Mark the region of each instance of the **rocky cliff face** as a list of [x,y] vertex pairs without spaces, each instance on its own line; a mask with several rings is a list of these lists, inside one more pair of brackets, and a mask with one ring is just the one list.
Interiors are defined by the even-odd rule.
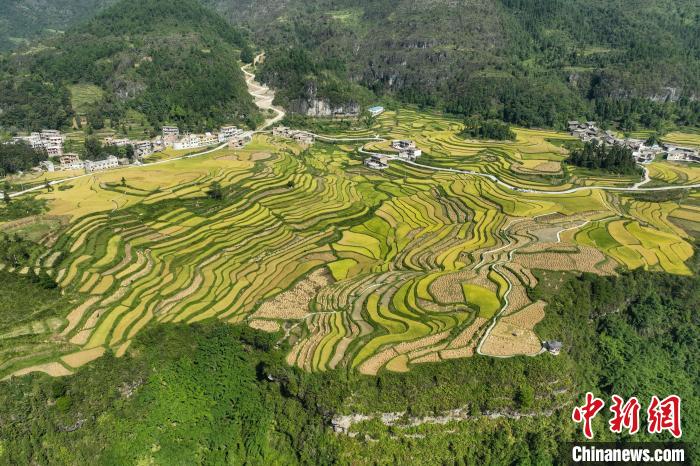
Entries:
[[323,97],[319,97],[317,87],[315,83],[311,82],[306,87],[304,94],[304,98],[297,99],[291,102],[289,110],[294,113],[301,114],[312,117],[354,116],[358,116],[360,112],[360,104],[354,101],[334,102],[329,98]]
[[305,114],[303,115],[314,117],[352,116],[357,116],[360,112],[360,105],[355,102],[350,102],[338,105],[331,104],[328,100],[322,99],[315,98],[311,99],[300,99],[292,102],[290,110],[294,113]]

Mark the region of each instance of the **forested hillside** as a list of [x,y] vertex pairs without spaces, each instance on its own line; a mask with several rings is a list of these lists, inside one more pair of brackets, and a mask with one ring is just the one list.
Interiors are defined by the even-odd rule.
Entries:
[[105,91],[89,110],[92,126],[99,127],[106,118],[116,127],[129,108],[143,114],[150,124],[156,127],[165,122],[176,123],[185,128],[200,130],[231,122],[254,124],[257,113],[237,64],[239,52],[247,43],[246,35],[194,0],[123,0],[88,22],[69,30],[61,37],[50,39],[33,48],[0,59],[0,126],[10,130],[65,126],[70,124],[72,112],[68,86],[76,84],[93,84]]
[[10,50],[26,44],[33,39],[62,31],[76,23],[94,16],[99,9],[107,5],[113,4],[117,0],[5,0],[0,3],[1,7],[0,18],[0,51]]
[[[476,114],[528,126],[562,126],[567,118],[592,118],[619,123],[622,128],[661,127],[666,123],[697,126],[700,116],[700,46],[700,7],[693,0],[627,0],[622,2],[557,0],[522,1],[518,0],[476,0],[415,2],[398,0],[367,2],[350,0],[255,2],[255,7],[247,0],[213,2],[217,8],[228,11],[229,19],[245,24],[255,32],[258,43],[270,52],[261,76],[269,83],[287,89],[279,96],[288,101],[297,98],[308,99],[310,88],[322,99],[327,88],[335,101],[339,100],[337,81],[360,83],[380,95],[428,106],[436,106],[455,113]],[[343,98],[356,99],[350,87]]]
[[[561,126],[569,118],[588,118],[615,123],[626,130],[647,126],[660,130],[669,125],[698,126],[700,115],[700,5],[692,0],[625,0],[617,3],[603,0],[474,0],[413,2],[406,0],[327,0],[303,1],[201,0],[231,22],[250,30],[258,46],[269,53],[260,77],[278,89],[278,100],[292,110],[306,112],[320,101],[327,107],[354,111],[378,97],[440,108],[451,112],[499,119],[526,126]],[[61,0],[60,14],[35,15],[37,1],[14,0],[0,22],[0,49],[23,42],[8,37],[33,37],[38,31],[79,21],[113,0]],[[192,17],[177,7],[152,16],[152,24],[194,20],[205,12]],[[57,90],[48,88],[43,91],[58,103]],[[111,10],[112,15],[131,8],[123,4]],[[91,39],[107,39],[99,34]]]

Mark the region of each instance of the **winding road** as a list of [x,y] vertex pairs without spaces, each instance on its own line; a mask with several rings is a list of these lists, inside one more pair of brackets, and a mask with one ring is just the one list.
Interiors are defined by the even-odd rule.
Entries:
[[[249,93],[253,96],[256,106],[264,111],[271,110],[276,114],[274,117],[266,119],[262,126],[255,132],[262,132],[276,123],[282,120],[286,114],[283,108],[272,104],[275,96],[275,92],[267,86],[256,81],[256,76],[250,70],[251,64],[242,66],[241,69],[244,74]],[[262,62],[265,56],[263,52],[256,56],[253,62],[255,64]]]

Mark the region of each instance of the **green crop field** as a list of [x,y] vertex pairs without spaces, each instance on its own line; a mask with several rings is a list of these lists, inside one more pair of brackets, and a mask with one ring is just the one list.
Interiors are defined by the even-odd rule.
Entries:
[[[517,139],[511,142],[465,140],[458,136],[462,123],[441,115],[407,109],[381,114],[372,128],[328,132],[329,137],[359,137],[377,134],[388,140],[398,138],[413,139],[424,152],[419,166],[394,161],[382,172],[366,169],[357,150],[363,142],[317,143],[305,149],[287,140],[259,134],[245,150],[221,150],[208,155],[137,168],[118,169],[71,180],[71,189],[39,193],[60,233],[49,234],[43,223],[8,222],[0,227],[42,243],[25,268],[1,263],[0,268],[13,273],[46,272],[70,298],[49,321],[45,316],[3,331],[12,337],[0,338],[0,377],[39,371],[61,376],[111,350],[119,357],[129,351],[130,341],[145,328],[163,322],[195,322],[211,318],[276,331],[289,347],[287,361],[312,372],[344,367],[371,375],[383,370],[406,371],[414,365],[471,355],[482,350],[501,357],[532,353],[531,341],[538,341],[534,327],[542,305],[530,302],[524,286],[537,283],[532,270],[568,270],[610,275],[623,266],[685,274],[700,218],[696,194],[656,202],[590,187],[630,185],[638,181],[563,170],[566,150],[552,142],[569,138],[557,132],[515,128]],[[685,183],[696,179],[695,169],[663,162],[651,166],[657,183]],[[512,190],[483,177],[435,170],[431,166],[489,173],[520,189]],[[206,195],[215,181],[224,188],[224,200],[211,199]],[[503,320],[517,332],[490,331],[491,323]],[[376,140],[365,147],[391,153],[389,142]],[[568,194],[548,193],[575,187],[585,188]],[[530,194],[519,188],[543,191]]]

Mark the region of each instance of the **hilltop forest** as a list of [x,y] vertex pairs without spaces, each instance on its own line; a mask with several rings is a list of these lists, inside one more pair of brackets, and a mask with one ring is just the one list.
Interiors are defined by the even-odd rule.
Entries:
[[[467,115],[475,114],[525,126],[563,127],[565,120],[584,117],[618,124],[627,131],[640,127],[663,128],[664,124],[697,125],[700,120],[700,8],[696,2],[685,0],[604,2],[597,0],[503,0],[499,1],[481,0],[415,2],[382,0],[369,3],[349,0],[314,2],[290,2],[284,9],[262,8],[268,15],[252,14],[246,24],[256,33],[256,39],[271,53],[261,76],[276,85],[278,76],[290,76],[290,68],[309,83],[295,98],[308,99],[310,89],[322,93],[325,83],[345,80],[361,83],[379,96]],[[230,19],[246,16],[231,12]]]
[[177,124],[185,129],[198,130],[211,128],[223,123],[239,123],[254,127],[258,113],[246,88],[243,76],[237,65],[240,51],[248,45],[246,34],[194,0],[123,0],[87,22],[68,30],[64,35],[47,39],[35,48],[0,57],[0,126],[9,131],[64,127],[71,124],[73,113],[68,86],[78,84],[91,84],[103,89],[102,97],[90,108],[91,123],[98,128],[107,118],[114,128],[118,126],[129,109],[139,111],[154,128],[166,122]]

